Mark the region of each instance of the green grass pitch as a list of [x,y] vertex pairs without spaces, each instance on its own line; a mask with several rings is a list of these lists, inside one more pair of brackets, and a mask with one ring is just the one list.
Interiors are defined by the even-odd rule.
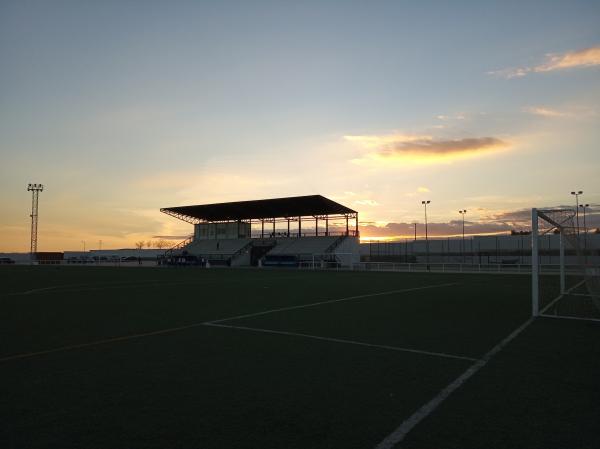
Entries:
[[[187,269],[17,266],[0,267],[0,449],[35,448],[375,448],[382,440],[530,316],[530,277],[522,275],[427,274],[240,269]],[[540,317],[411,431],[398,446],[406,449],[483,448],[600,448],[600,324]],[[549,277],[544,287],[555,291],[557,282]]]

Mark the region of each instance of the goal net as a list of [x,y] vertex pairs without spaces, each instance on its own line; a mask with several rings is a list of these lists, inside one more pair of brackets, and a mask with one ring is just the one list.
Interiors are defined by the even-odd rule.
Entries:
[[310,269],[351,269],[353,266],[355,255],[352,253],[316,253],[307,255],[299,260],[299,268]]
[[534,316],[542,316],[594,320],[600,320],[600,267],[594,264],[594,260],[583,250],[582,243],[584,236],[581,231],[575,224],[575,211],[571,209],[532,209],[532,312]]

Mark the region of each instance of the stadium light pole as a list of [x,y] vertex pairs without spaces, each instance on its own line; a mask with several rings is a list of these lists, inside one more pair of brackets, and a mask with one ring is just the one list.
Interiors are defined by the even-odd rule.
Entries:
[[571,194],[575,196],[576,200],[576,219],[577,235],[579,235],[579,218],[578,220],[579,212],[578,213],[579,208],[578,197],[583,194],[583,191],[579,190],[580,191],[572,191]]
[[43,191],[44,187],[42,184],[28,183],[27,191],[32,191],[32,211],[30,216],[31,218],[31,228],[30,251],[30,263],[33,264],[35,255],[37,252],[38,216],[38,211],[39,193]]
[[83,252],[85,253],[86,248],[86,244],[84,240],[81,241],[83,245]]
[[429,250],[428,235],[428,231],[427,210],[427,205],[431,203],[430,202],[429,200],[423,200],[422,203],[423,207],[424,206],[425,228],[426,250],[426,260],[427,270],[429,271],[430,267],[429,264]]
[[465,262],[465,216],[467,212],[466,208],[463,210],[459,210],[460,215],[461,213],[462,219],[462,247],[463,265]]
[[591,205],[587,204],[583,204],[578,206],[581,207],[583,211],[583,217],[584,237],[584,249],[585,259],[587,262],[587,235],[586,214],[586,210]]

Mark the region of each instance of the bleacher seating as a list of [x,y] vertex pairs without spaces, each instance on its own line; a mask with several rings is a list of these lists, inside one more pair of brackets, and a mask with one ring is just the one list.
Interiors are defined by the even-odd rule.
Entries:
[[223,256],[223,257],[232,255],[247,245],[250,241],[250,239],[214,239],[209,240],[195,240],[182,249],[186,251],[190,254],[205,256]]

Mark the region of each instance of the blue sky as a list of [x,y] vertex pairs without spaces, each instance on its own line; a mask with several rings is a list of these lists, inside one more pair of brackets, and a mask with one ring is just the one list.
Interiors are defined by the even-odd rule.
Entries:
[[187,227],[159,214],[158,208],[173,205],[321,193],[358,209],[365,221],[376,223],[381,229],[368,229],[374,235],[387,234],[386,224],[420,220],[422,196],[432,200],[431,218],[442,223],[456,219],[458,208],[468,208],[473,223],[489,223],[502,214],[531,207],[565,204],[572,189],[584,189],[588,203],[600,203],[600,55],[600,4],[596,2],[397,2],[273,2],[9,1],[0,1],[0,181],[2,210],[0,250],[28,249],[28,182],[44,182],[40,229],[41,249],[67,249],[83,240],[102,240],[113,246],[130,246],[135,239],[188,232]]

